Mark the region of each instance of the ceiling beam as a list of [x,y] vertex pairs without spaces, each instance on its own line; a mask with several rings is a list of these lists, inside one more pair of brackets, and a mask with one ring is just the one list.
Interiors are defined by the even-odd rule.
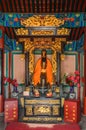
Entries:
[[56,13],[56,0],[54,0],[54,13]]
[[58,12],[60,13],[61,1],[58,1]]
[[37,12],[38,14],[39,12],[39,0],[36,0]]
[[65,4],[64,8],[65,6],[64,12],[68,11],[67,10],[67,0],[66,0]]
[[23,0],[24,11],[26,14],[26,9],[27,7],[25,3],[26,0]]
[[25,0],[25,1],[26,13],[29,13],[28,4],[28,0]]
[[32,0],[32,12],[35,13],[34,2],[34,0]]
[[14,0],[12,0],[12,4],[14,8],[14,12],[17,12],[17,8],[16,1]]
[[43,0],[45,1],[45,13],[47,13],[47,0]]
[[20,0],[18,0],[16,1],[17,7],[17,12],[22,12],[21,3],[20,5]]
[[79,1],[78,4],[77,9],[79,12],[80,9],[81,4],[82,6],[82,1]]
[[52,10],[52,0],[50,0],[50,11],[49,11],[51,14]]
[[23,0],[20,0],[20,4],[22,11],[22,13],[26,12],[24,10],[24,5]]
[[43,0],[41,0],[41,12],[43,12]]
[[3,11],[6,12],[8,12],[7,9],[5,2],[2,0],[1,2],[3,7]]
[[69,12],[69,10],[70,0],[67,0],[67,12]]
[[7,0],[5,0],[8,11],[8,12],[12,12],[12,6],[10,6],[10,2]]
[[28,8],[30,14],[31,9],[30,4],[30,0],[28,0]]
[[[86,0],[82,0],[80,7],[80,9],[83,13],[83,11],[86,12],[86,4]],[[83,8],[84,6],[85,8]]]
[[73,0],[70,0],[69,8],[69,12],[72,12],[72,5],[74,5]]
[[4,10],[2,4],[2,0],[0,3],[0,10],[4,12]]
[[32,0],[30,0],[30,13],[33,12],[32,7]]

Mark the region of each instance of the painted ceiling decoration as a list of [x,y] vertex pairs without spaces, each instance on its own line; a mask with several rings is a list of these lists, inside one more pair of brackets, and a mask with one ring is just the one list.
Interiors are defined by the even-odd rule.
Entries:
[[55,39],[53,42],[51,37],[49,38],[45,38],[47,37],[43,38],[34,38],[32,42],[30,38],[21,38],[19,39],[19,43],[22,42],[23,42],[24,46],[24,50],[25,52],[29,51],[33,48],[37,48],[42,49],[40,48],[45,48],[49,49],[52,48],[56,51],[57,50],[61,52],[61,42],[66,42],[66,38],[55,38]]
[[11,39],[5,34],[4,38],[5,42],[5,44],[6,46],[4,47],[8,47],[10,51],[12,51],[16,49],[16,40],[15,39]]
[[[64,20],[65,21],[64,26],[65,27],[81,27],[86,26],[86,16],[84,12],[80,13],[63,13],[61,14],[57,13],[59,14],[54,14],[54,15],[58,20],[59,18]],[[24,14],[10,13],[4,13],[0,12],[0,25],[2,25],[8,27],[22,27],[21,23],[20,22],[21,19],[26,19],[30,17],[33,17],[34,14]],[[42,15],[43,17],[46,15]],[[50,16],[52,15],[51,13]]]
[[83,50],[84,39],[84,35],[82,35],[80,39],[76,41],[67,41],[67,44],[65,46],[64,51],[80,51],[82,47]]
[[[65,23],[64,21],[64,25],[61,26],[63,27],[72,29],[71,30],[69,37],[70,40],[78,40],[82,34],[83,32],[83,27],[86,26],[86,14],[82,12],[78,13],[61,13],[55,14],[55,17],[58,18],[64,19]],[[19,13],[21,14],[17,13],[2,13],[1,11],[0,16],[0,25],[3,25],[5,27],[6,33],[10,38],[15,39],[16,39],[16,37],[15,33],[14,28],[19,28],[23,26],[21,24],[20,21],[22,18],[24,19],[25,17],[25,19],[29,17],[31,17],[34,15],[32,14],[23,14]]]
[[[73,46],[73,48],[76,48],[76,43],[82,45],[80,39],[84,39],[80,36],[82,36],[84,32],[84,28],[86,25],[86,7],[85,0],[46,0],[4,0],[0,0],[0,25],[5,27],[6,38],[4,39],[7,39],[6,43],[12,44],[8,41],[11,41],[11,39],[15,41],[19,35],[23,36],[24,35],[35,36],[39,35],[41,33],[42,36],[46,36],[50,35],[51,36],[55,35],[59,37],[59,34],[62,38],[64,34],[65,35],[67,39],[68,42],[72,41],[72,44],[69,44]],[[23,19],[25,22],[26,18],[27,20],[35,16],[34,15],[34,14],[39,17],[41,14],[42,22],[45,16],[49,14],[52,18],[53,15],[56,19],[65,21],[64,22],[64,24],[58,25],[58,28],[52,30],[38,29],[40,30],[33,29],[31,31],[30,26],[28,30],[21,22]],[[49,25],[48,23],[47,26]],[[1,31],[0,34],[1,36]],[[65,46],[68,46],[68,44],[67,45]],[[72,49],[68,49],[70,50]],[[71,47],[68,47],[69,48]]]
[[86,7],[85,0],[7,0],[3,1],[5,0],[0,0],[0,8],[1,12],[5,12],[3,13],[7,12],[12,13],[10,12],[15,13],[61,13],[66,12],[64,13],[69,12],[85,12]]

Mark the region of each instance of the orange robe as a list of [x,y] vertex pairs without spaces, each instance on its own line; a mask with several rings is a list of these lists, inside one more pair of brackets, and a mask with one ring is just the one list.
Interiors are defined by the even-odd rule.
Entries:
[[[37,62],[34,72],[33,77],[33,82],[35,86],[39,83],[40,83],[40,77],[42,68],[41,67],[41,57]],[[46,73],[47,79],[46,78],[47,83],[49,83],[51,85],[53,81],[52,70],[52,65],[49,59],[47,59]]]

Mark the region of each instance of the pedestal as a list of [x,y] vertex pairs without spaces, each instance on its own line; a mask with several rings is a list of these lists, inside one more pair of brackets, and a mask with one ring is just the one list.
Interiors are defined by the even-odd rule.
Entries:
[[37,123],[57,123],[58,121],[62,121],[61,108],[61,99],[59,98],[47,98],[43,97],[39,98],[32,98],[24,97],[24,114],[23,121],[25,122],[34,123],[32,122]]

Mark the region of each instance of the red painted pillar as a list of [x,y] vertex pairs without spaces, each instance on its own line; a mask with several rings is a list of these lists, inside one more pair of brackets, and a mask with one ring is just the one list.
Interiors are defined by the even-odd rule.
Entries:
[[83,108],[83,112],[86,116],[86,26],[84,29],[84,95],[83,93],[84,99],[83,97],[84,101]]
[[[11,79],[11,67],[12,63],[11,65],[12,58],[12,54],[13,53],[9,52],[9,79]],[[9,90],[8,89],[9,92],[9,99],[11,97],[11,93],[10,82],[9,83],[9,88],[8,86]]]
[[0,26],[0,112],[1,114],[4,110],[4,79],[3,81],[4,73],[4,31],[5,31],[3,26]]
[[[78,70],[80,73],[80,53],[78,53]],[[78,100],[80,100],[80,87],[77,87],[78,93]],[[80,82],[80,81],[79,80],[79,82]]]

